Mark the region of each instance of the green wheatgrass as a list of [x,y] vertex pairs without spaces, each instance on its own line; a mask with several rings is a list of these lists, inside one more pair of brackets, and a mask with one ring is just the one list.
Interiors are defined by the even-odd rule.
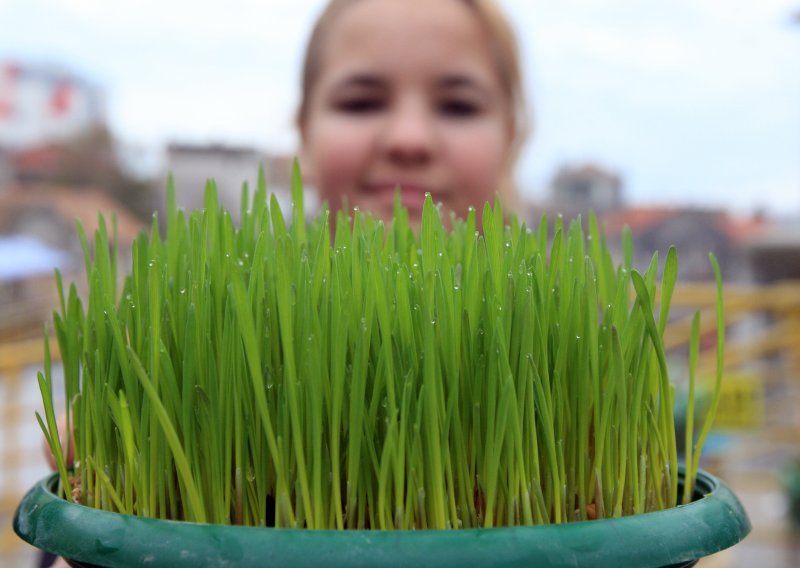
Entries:
[[45,341],[44,371],[38,375],[45,413],[37,418],[55,457],[63,495],[90,506],[134,515],[226,524],[343,529],[435,529],[545,524],[628,515],[667,508],[690,500],[702,448],[719,401],[724,340],[721,277],[716,259],[718,338],[715,392],[696,445],[692,447],[695,380],[699,335],[699,315],[692,327],[685,487],[680,495],[671,385],[662,338],[677,277],[677,252],[669,249],[659,283],[657,253],[642,275],[632,268],[633,242],[629,230],[623,234],[623,263],[617,267],[595,216],[590,214],[586,234],[580,223],[543,218],[534,232],[496,204],[445,222],[428,196],[418,234],[398,200],[390,225],[358,210],[305,218],[299,170],[294,169],[291,218],[285,218],[274,196],[268,196],[262,172],[252,199],[245,185],[238,224],[219,204],[214,182],[207,184],[204,209],[187,212],[176,207],[174,186],[169,182],[165,237],[160,235],[157,221],[132,244],[132,270],[119,282],[115,222],[110,231],[102,216],[92,244],[79,226],[89,292],[83,299],[56,274],[60,307],[54,315],[55,335],[63,361],[68,429],[74,433],[75,461],[72,471],[57,432],[49,342]]

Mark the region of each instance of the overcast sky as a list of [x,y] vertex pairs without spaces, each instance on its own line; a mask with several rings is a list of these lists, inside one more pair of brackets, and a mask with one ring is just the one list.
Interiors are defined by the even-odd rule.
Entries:
[[[540,199],[551,176],[562,163],[596,162],[623,175],[627,200],[635,204],[685,203],[725,207],[741,212],[760,207],[780,215],[800,215],[800,20],[800,0],[502,0],[519,35],[524,55],[526,82],[536,125],[520,161],[518,177],[525,195]],[[292,126],[302,48],[323,0],[230,0],[215,2],[183,0],[0,0],[0,58],[61,64],[104,88],[111,125],[122,142],[157,153],[167,141],[252,144],[265,149],[292,151],[297,141]]]

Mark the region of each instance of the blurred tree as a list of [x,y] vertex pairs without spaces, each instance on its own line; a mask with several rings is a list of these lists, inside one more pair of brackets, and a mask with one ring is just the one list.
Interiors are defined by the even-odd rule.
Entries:
[[20,182],[50,183],[74,187],[93,187],[107,192],[137,216],[149,220],[158,198],[153,180],[143,179],[127,171],[119,157],[116,140],[106,125],[96,125],[72,137],[48,144],[44,147],[30,149],[19,152],[12,159],[13,176]]

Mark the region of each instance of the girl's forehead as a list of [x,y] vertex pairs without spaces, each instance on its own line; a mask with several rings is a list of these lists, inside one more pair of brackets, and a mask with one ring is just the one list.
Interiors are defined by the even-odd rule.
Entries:
[[446,73],[486,75],[487,79],[495,75],[488,41],[483,27],[473,12],[462,2],[454,0],[363,0],[353,4],[339,14],[328,29],[322,51],[322,74],[329,77],[366,72],[389,74],[401,73],[416,76]]

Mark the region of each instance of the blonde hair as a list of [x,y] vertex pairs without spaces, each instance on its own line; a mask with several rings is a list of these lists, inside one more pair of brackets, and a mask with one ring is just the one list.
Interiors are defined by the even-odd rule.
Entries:
[[[510,138],[506,179],[500,180],[498,190],[507,205],[513,208],[517,203],[518,197],[513,182],[513,171],[519,151],[528,133],[529,123],[528,108],[524,93],[519,51],[515,33],[507,18],[494,0],[457,0],[469,8],[483,27],[489,39],[489,45],[503,92],[507,98],[509,113],[508,122]],[[343,10],[361,0],[330,0],[321,13],[314,26],[307,45],[301,73],[301,97],[296,120],[301,136],[307,123],[310,102],[320,74],[326,36],[336,19]]]

